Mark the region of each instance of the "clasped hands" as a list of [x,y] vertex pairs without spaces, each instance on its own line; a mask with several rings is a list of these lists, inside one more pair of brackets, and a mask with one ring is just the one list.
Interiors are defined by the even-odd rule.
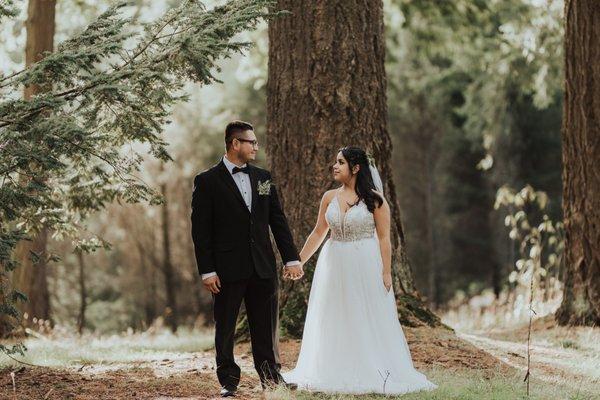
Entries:
[[[304,274],[303,269],[303,263],[291,266],[287,266],[284,268],[283,277],[287,279],[293,280],[297,280],[301,278]],[[211,277],[210,277],[203,280],[203,284],[205,288],[209,291],[214,294],[218,294],[220,292],[221,284],[219,277],[216,275]]]
[[296,280],[300,279],[304,275],[303,268],[303,263],[300,263],[300,264],[289,266],[284,267],[283,276],[283,277],[287,279]]

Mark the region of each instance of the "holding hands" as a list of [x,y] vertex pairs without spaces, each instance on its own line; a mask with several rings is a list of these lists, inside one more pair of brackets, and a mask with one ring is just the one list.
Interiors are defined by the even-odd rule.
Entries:
[[301,263],[296,265],[290,266],[286,266],[283,273],[283,277],[287,279],[296,280],[300,279],[304,275],[303,268],[303,264]]
[[[304,274],[303,269],[303,265],[302,263],[290,266],[286,266],[284,269],[283,276],[286,279],[297,280],[303,277]],[[202,283],[205,288],[210,292],[214,294],[218,294],[220,292],[221,284],[219,277],[216,275],[203,279]]]

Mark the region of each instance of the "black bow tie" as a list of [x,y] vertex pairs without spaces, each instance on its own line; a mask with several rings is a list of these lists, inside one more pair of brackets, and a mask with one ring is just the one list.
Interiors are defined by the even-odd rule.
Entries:
[[235,165],[232,171],[232,174],[235,174],[239,172],[243,172],[247,174],[249,174],[249,167],[247,166],[240,168],[236,166]]

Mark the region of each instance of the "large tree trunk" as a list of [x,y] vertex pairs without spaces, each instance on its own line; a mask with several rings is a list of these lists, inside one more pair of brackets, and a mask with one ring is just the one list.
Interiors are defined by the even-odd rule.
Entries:
[[[424,307],[415,289],[409,264],[406,256],[403,232],[390,165],[391,141],[387,129],[386,102],[386,78],[384,68],[383,6],[381,1],[336,0],[315,2],[304,0],[280,0],[277,9],[290,11],[294,14],[275,19],[269,23],[269,56],[267,120],[267,143],[273,177],[276,183],[297,244],[300,247],[314,226],[321,197],[324,191],[335,187],[330,171],[338,149],[345,145],[357,145],[369,151],[374,157],[383,179],[385,193],[391,207],[393,222],[392,227],[394,288],[397,295],[401,320],[407,324],[437,324],[440,320]],[[314,262],[314,258],[312,265],[307,265],[305,278],[299,282],[284,282],[281,300],[282,325],[290,335],[299,335],[302,328]]]
[[566,28],[565,33],[565,97],[562,136],[563,166],[563,210],[566,233],[564,291],[563,301],[556,315],[560,324],[600,325],[600,104],[600,3],[595,0],[571,0],[565,3]]
[[[47,276],[46,250],[48,233],[46,229],[42,229],[39,233],[35,233],[31,241],[22,241],[15,250],[15,258],[20,262],[20,266],[13,272],[13,284],[15,288],[27,295],[29,300],[20,306],[21,311],[28,314],[28,322],[35,318],[45,320],[50,319],[50,306]],[[26,22],[27,37],[26,42],[26,66],[29,66],[43,58],[45,52],[53,52],[53,42],[55,26],[55,0],[30,0],[28,6],[28,18]],[[35,85],[25,87],[24,96],[26,100],[48,89]],[[32,251],[42,256],[39,263],[33,264],[30,255]],[[38,171],[41,179],[42,171]],[[32,168],[37,169],[33,164]]]

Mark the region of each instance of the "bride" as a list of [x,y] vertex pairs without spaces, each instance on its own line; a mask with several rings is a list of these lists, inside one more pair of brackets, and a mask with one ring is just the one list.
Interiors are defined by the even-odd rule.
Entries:
[[422,374],[414,369],[410,353],[398,317],[392,285],[391,268],[390,207],[383,196],[381,180],[375,167],[370,164],[366,153],[357,147],[344,147],[338,152],[333,169],[333,178],[343,186],[326,192],[322,197],[316,225],[303,247],[300,257],[303,264],[316,252],[330,228],[331,236],[324,244],[318,259],[312,282],[300,353],[295,368],[282,374],[286,381],[296,383],[300,389],[330,393],[360,394],[365,393],[399,394],[438,387]]

